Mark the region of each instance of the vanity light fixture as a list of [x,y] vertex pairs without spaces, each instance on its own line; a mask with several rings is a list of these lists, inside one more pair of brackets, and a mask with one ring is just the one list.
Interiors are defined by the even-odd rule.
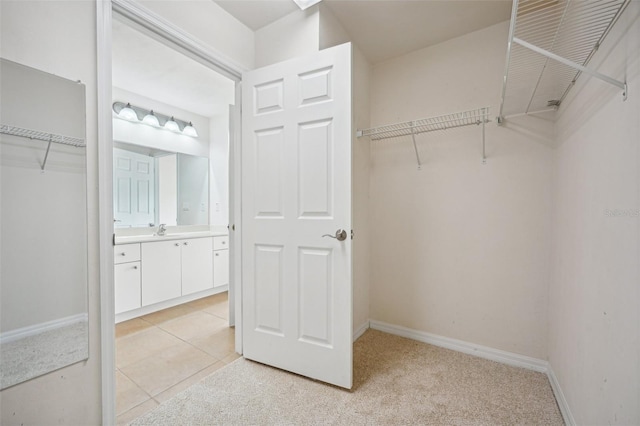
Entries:
[[163,127],[168,130],[178,133],[181,132],[180,127],[176,121],[175,120],[173,116],[168,120],[166,121]]
[[[113,103],[112,108],[115,114],[115,117],[127,120],[133,122],[146,124],[158,128],[167,130],[187,136],[197,138],[198,134],[191,121],[187,121],[178,119],[173,116],[169,116],[126,103],[117,101]],[[141,121],[138,117],[143,117]]]
[[136,113],[132,108],[130,103],[127,103],[123,108],[122,107],[118,113],[119,117],[129,121],[137,121],[138,117]]
[[293,0],[296,4],[302,10],[304,10],[320,2],[322,0]]
[[183,132],[186,135],[193,137],[198,137],[198,134],[196,130],[193,126],[191,122],[190,121],[188,125],[184,127]]
[[143,123],[156,127],[160,127],[160,124],[158,119],[155,115],[153,110],[152,110],[146,115],[145,115],[142,121]]

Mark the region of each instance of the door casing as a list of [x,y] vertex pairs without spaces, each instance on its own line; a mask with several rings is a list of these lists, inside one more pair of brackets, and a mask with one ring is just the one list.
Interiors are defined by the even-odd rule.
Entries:
[[[100,303],[102,410],[102,424],[116,424],[115,383],[115,314],[113,236],[113,151],[112,128],[112,23],[115,15],[130,25],[157,40],[231,79],[236,82],[236,104],[239,108],[241,102],[240,81],[245,68],[204,45],[180,28],[138,3],[124,0],[104,0],[96,3],[97,43],[97,93],[99,213]],[[231,152],[239,153],[240,137],[230,137],[230,156],[234,159],[230,163],[229,180],[230,214],[229,218],[230,228],[231,271],[230,286],[236,295],[241,294],[240,257],[234,253],[240,249],[239,245],[241,228],[240,223],[239,197],[241,192],[239,176],[240,156]],[[241,336],[241,298],[235,296],[236,336]]]

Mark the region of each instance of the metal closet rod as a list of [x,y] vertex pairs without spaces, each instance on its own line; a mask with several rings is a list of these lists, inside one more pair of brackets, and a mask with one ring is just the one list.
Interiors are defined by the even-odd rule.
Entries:
[[445,130],[460,127],[474,125],[482,125],[482,154],[483,164],[486,164],[485,137],[485,125],[489,120],[490,107],[484,107],[476,109],[443,115],[393,124],[367,129],[357,131],[357,137],[369,136],[371,140],[379,140],[407,136],[411,136],[418,164],[418,169],[421,169],[422,164],[415,136],[418,134],[441,130]]

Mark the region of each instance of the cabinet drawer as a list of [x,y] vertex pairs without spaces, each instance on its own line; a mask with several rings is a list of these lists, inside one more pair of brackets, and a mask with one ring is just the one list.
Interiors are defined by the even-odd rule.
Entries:
[[228,249],[229,245],[229,237],[227,236],[219,236],[217,237],[213,237],[213,249],[215,250]]
[[140,243],[130,244],[118,245],[114,246],[114,263],[119,264],[129,262],[139,261],[141,259],[140,254]]

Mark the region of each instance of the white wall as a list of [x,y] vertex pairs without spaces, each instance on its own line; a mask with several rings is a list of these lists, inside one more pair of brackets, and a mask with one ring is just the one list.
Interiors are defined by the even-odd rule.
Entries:
[[260,29],[255,32],[255,67],[257,68],[296,57],[305,55],[319,50],[319,13],[318,6],[314,6],[302,11],[296,11]]
[[549,361],[556,375],[577,424],[640,425],[640,123],[640,3],[632,1],[590,65],[605,74],[622,80],[626,77],[629,87],[629,99],[624,103],[619,89],[583,74],[558,113],[557,130],[558,144],[555,168],[553,270],[549,301]]
[[[371,142],[371,319],[534,357],[545,358],[547,337],[546,316],[550,267],[550,232],[552,151],[550,145],[551,123],[531,121],[525,123],[536,131],[513,120],[503,127],[487,124],[487,165],[481,165],[481,129],[477,126],[419,135],[417,139],[424,165],[417,171],[416,158],[410,138]],[[509,24],[505,22],[374,66],[371,83],[371,125],[375,126],[457,112],[489,105],[497,115]]]
[[229,223],[229,112],[212,117],[210,121],[210,185],[211,189],[210,194],[210,225],[216,225],[227,226]]
[[95,21],[96,9],[95,2],[55,1],[1,1],[0,6],[1,33],[0,56],[36,68],[74,80],[80,79],[86,84],[87,104],[87,142],[88,236],[89,327],[90,335],[89,360],[9,388],[0,392],[0,421],[3,425],[24,424],[99,424],[101,416],[100,367],[100,325],[98,231],[96,75]]
[[212,1],[208,0],[176,0],[172,1],[158,0],[138,0],[143,6],[181,28],[193,37],[208,46],[226,59],[227,63],[231,63],[242,69],[254,69],[254,32]]
[[41,173],[40,164],[47,148],[47,143],[42,141],[30,141],[23,138],[0,135],[2,142],[0,147],[1,157],[0,174],[2,209],[2,219],[0,303],[0,333],[87,313],[87,243],[85,149],[53,144],[50,150],[45,173]]
[[352,141],[352,211],[354,235],[353,248],[353,323],[354,331],[367,324],[370,316],[371,253],[370,176],[370,144],[365,140],[360,139],[355,136],[356,129],[369,128],[370,104],[369,96],[371,73],[371,66],[357,46],[353,46],[353,129],[354,135]]
[[113,101],[128,102],[136,106],[151,110],[152,109],[164,115],[173,116],[184,121],[191,121],[198,132],[198,137],[196,138],[171,132],[139,123],[131,122],[113,117],[113,140],[119,142],[123,142],[170,151],[205,157],[209,157],[209,119],[192,112],[183,110],[174,106],[128,91],[113,87]]

